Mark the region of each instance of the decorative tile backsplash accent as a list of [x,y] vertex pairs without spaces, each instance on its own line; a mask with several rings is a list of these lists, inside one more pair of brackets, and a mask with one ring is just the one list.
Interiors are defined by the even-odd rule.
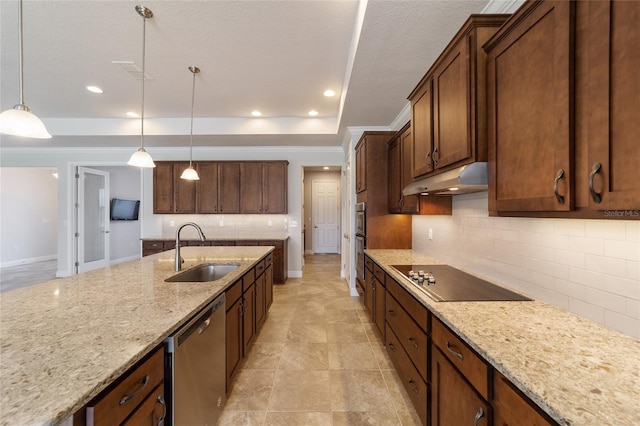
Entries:
[[[487,192],[454,196],[452,216],[413,216],[413,248],[458,268],[547,302],[640,339],[640,221],[549,219],[489,217],[487,213]],[[432,229],[433,240],[429,240],[429,229]]]

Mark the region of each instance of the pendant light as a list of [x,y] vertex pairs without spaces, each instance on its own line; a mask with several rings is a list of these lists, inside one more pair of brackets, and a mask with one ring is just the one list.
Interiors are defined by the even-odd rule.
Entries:
[[19,65],[20,73],[19,77],[20,81],[20,102],[11,109],[5,111],[0,114],[0,133],[31,138],[47,139],[52,137],[48,132],[40,119],[30,111],[29,107],[24,102],[24,86],[23,55],[23,21],[22,17],[23,1],[19,0]]
[[143,32],[142,55],[142,66],[141,89],[141,112],[140,116],[141,120],[141,133],[140,148],[132,155],[127,163],[129,165],[144,168],[152,168],[156,166],[152,158],[144,148],[144,100],[145,78],[145,58],[146,36],[146,19],[153,17],[153,12],[144,6],[138,5],[135,8],[138,14],[143,17]]
[[192,72],[193,76],[192,93],[191,117],[190,138],[190,155],[189,166],[185,169],[181,175],[181,179],[190,180],[200,180],[199,176],[197,172],[192,165],[192,151],[193,143],[192,145],[193,133],[194,104],[195,96],[195,80],[196,74],[200,72],[199,68],[195,66],[190,66],[188,69]]

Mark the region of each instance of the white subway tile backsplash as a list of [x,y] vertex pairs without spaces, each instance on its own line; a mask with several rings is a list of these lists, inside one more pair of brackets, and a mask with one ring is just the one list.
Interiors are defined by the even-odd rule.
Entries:
[[636,338],[640,338],[640,320],[612,311],[605,311],[605,319],[604,324],[607,326],[620,331],[631,336]]
[[[413,217],[413,248],[470,273],[555,305],[638,338],[636,330],[640,321],[640,221],[583,220],[487,217],[487,193],[454,196],[453,201],[453,216]],[[428,240],[428,228],[433,228],[434,240]]]
[[624,221],[604,220],[585,220],[585,236],[593,238],[624,240],[626,239],[626,224]]
[[625,259],[635,261],[640,261],[640,247],[637,243],[630,241],[624,241],[610,240],[606,239],[604,242],[604,255],[612,257],[621,259]]

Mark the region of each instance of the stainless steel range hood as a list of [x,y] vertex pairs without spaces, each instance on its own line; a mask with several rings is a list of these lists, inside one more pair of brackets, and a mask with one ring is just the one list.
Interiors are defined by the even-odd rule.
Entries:
[[452,195],[476,192],[488,191],[488,162],[476,162],[471,164],[467,165],[416,181],[406,186],[403,190],[403,196],[426,193],[430,195]]

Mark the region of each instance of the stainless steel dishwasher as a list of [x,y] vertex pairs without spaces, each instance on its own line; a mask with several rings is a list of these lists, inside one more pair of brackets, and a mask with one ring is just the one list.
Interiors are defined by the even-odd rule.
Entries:
[[216,424],[225,403],[225,297],[223,293],[186,324],[174,335],[165,340],[166,350],[165,375],[170,382],[166,392],[167,401],[171,401],[167,418],[171,420],[171,425],[178,426],[191,425],[195,426]]

